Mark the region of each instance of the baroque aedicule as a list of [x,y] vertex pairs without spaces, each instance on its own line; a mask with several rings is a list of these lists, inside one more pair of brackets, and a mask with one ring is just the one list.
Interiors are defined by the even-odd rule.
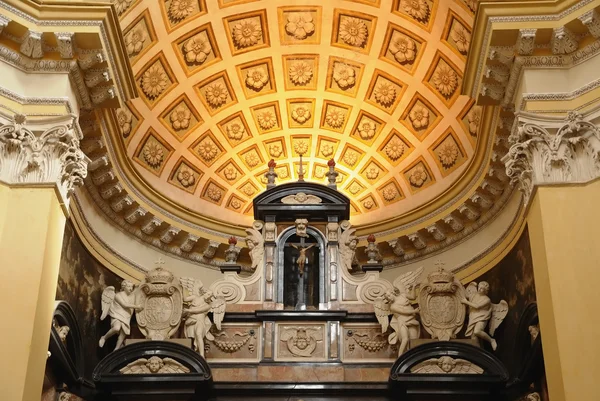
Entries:
[[[441,268],[421,279],[423,268],[402,274],[392,283],[380,278],[378,270],[359,267],[355,253],[358,239],[349,221],[349,200],[333,187],[300,181],[292,184],[274,185],[254,200],[255,222],[247,231],[246,245],[250,249],[251,273],[242,274],[232,269],[223,269],[224,277],[207,287],[197,278],[178,278],[160,266],[148,273],[145,282],[137,288],[125,280],[120,293],[109,287],[103,295],[103,316],[111,316],[111,329],[102,339],[100,345],[104,345],[105,338],[118,334],[118,348],[129,333],[129,321],[135,312],[141,332],[149,339],[165,340],[174,337],[191,338],[193,349],[208,360],[223,363],[295,362],[378,363],[387,366],[411,347],[411,342],[421,338],[421,326],[436,341],[448,341],[457,337],[468,315],[467,335],[475,341],[486,341],[494,350],[497,345],[492,336],[508,311],[506,303],[493,304],[487,295],[488,283],[471,284],[465,289],[452,273]],[[378,252],[375,238],[369,237],[369,266],[377,263]],[[377,320],[369,317],[348,321],[349,313],[374,312]],[[227,312],[245,315],[244,323],[227,322]],[[458,373],[478,373],[477,366],[469,369],[456,368]],[[462,361],[448,365],[464,366]],[[421,372],[440,371],[432,368]]]

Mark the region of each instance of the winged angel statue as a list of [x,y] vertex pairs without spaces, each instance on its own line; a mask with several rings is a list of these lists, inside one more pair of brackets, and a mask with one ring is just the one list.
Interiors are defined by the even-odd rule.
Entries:
[[259,231],[254,228],[248,228],[244,231],[248,234],[246,238],[246,243],[249,249],[249,254],[251,259],[252,265],[252,271],[256,271],[257,267],[261,266],[264,256],[264,240],[262,235]]
[[101,337],[98,344],[102,349],[106,340],[114,335],[118,334],[115,350],[119,349],[123,344],[126,336],[130,334],[130,321],[134,312],[142,309],[142,305],[136,305],[136,295],[134,292],[134,284],[127,280],[123,280],[121,286],[121,291],[117,292],[113,286],[109,286],[104,289],[101,297],[102,307],[101,321],[110,315],[111,319],[111,327],[106,334]]
[[341,233],[339,240],[339,248],[341,263],[344,268],[348,271],[352,271],[352,265],[355,260],[355,254],[358,241],[357,237],[354,234],[357,229],[349,227]]
[[441,356],[443,357],[430,359],[420,363],[411,369],[411,373],[424,374],[480,374],[484,373],[482,368],[464,359],[457,359],[447,356]]
[[[374,304],[375,313],[384,333],[391,327],[393,331],[388,337],[388,342],[393,345],[400,341],[398,356],[406,350],[409,340],[419,338],[420,334],[420,324],[416,317],[419,312],[419,308],[414,308],[409,302],[416,299],[415,286],[424,269],[425,268],[421,267],[419,269],[400,275],[393,283],[394,290],[388,290]],[[389,319],[389,315],[393,315],[390,323]]]
[[173,374],[190,373],[189,369],[175,360],[167,357],[162,359],[157,356],[153,356],[147,359],[142,358],[130,363],[121,369],[120,370],[120,374]]
[[[467,298],[460,301],[470,307],[469,314],[469,320],[465,336],[482,340],[489,342],[494,351],[497,347],[497,341],[492,337],[497,329],[508,313],[508,305],[506,301],[502,300],[497,304],[492,303],[488,296],[489,288],[489,283],[483,281],[478,284],[472,281],[466,288]],[[484,331],[489,322],[489,335]]]
[[184,303],[183,314],[185,321],[185,334],[187,338],[192,338],[194,343],[194,348],[200,355],[205,356],[204,343],[204,338],[214,342],[214,337],[210,331],[213,324],[208,316],[209,311],[213,313],[213,319],[217,330],[221,331],[221,324],[225,313],[226,305],[226,301],[221,297],[217,297],[209,290],[205,289],[201,281],[193,278],[185,277],[180,279],[182,286],[187,290],[190,295],[184,298]]

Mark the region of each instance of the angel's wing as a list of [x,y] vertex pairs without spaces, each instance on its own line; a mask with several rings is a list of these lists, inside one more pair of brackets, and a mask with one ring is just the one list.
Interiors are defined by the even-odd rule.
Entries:
[[256,245],[258,247],[262,247],[262,245],[264,241],[261,233],[257,230],[251,227],[252,228],[246,228],[245,230],[248,235],[251,239]]
[[391,314],[390,309],[390,304],[386,302],[386,301],[383,297],[379,297],[374,304],[374,311],[376,315],[378,321],[382,327],[382,333],[386,332],[389,326],[389,315]]
[[438,359],[434,358],[420,363],[414,367],[410,371],[411,373],[424,374],[441,374],[445,373],[438,365]]
[[184,288],[188,291],[189,295],[198,295],[199,291],[199,289],[203,287],[203,283],[200,280],[189,277],[182,277],[179,279],[182,286]]
[[464,374],[481,374],[485,371],[482,368],[466,360],[462,359],[455,359],[456,364],[454,368],[451,373]]
[[102,309],[101,320],[104,320],[108,314],[114,300],[116,293],[114,286],[108,286],[103,290],[101,298],[101,303],[102,303],[101,307]]
[[467,299],[470,300],[472,299],[473,295],[477,293],[477,284],[476,282],[473,282],[469,283],[466,289]]
[[350,242],[356,231],[356,229],[354,228],[348,228],[340,234],[339,242],[339,246],[343,248],[343,247],[347,247],[347,244],[350,243]]
[[307,334],[309,337],[313,337],[314,339],[318,341],[322,341],[323,339],[323,334],[321,331],[317,330],[309,330],[311,329],[307,330]]
[[119,370],[121,374],[145,374],[150,372],[146,365],[149,359],[142,358],[130,363],[124,367]]
[[221,329],[221,323],[224,317],[225,312],[226,308],[226,302],[223,298],[219,297],[215,297],[211,304],[211,310],[213,313],[213,317],[214,323],[216,327],[219,332]]
[[501,300],[498,304],[492,304],[492,312],[490,321],[489,326],[489,332],[492,337],[494,335],[495,331],[502,322],[506,316],[509,308],[507,303],[505,300]]
[[177,361],[171,358],[166,357],[163,360],[164,365],[163,366],[159,372],[160,373],[169,373],[174,374],[189,373],[190,369],[186,367]]
[[423,266],[413,271],[408,272],[401,275],[394,280],[393,285],[396,288],[402,293],[407,292],[409,287],[414,286],[418,281],[420,277],[424,270]]

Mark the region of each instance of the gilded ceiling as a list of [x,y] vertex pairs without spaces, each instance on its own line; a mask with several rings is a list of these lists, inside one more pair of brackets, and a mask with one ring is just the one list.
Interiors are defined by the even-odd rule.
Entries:
[[126,47],[140,95],[116,113],[128,156],[146,181],[166,197],[195,212],[237,224],[252,222],[252,198],[264,189],[267,161],[275,159],[279,183],[298,179],[301,154],[305,179],[324,183],[328,160],[335,159],[339,173],[337,188],[352,199],[354,224],[378,221],[410,212],[447,191],[459,178],[473,156],[482,111],[467,97],[459,95],[471,34],[473,1],[454,0],[329,0],[325,2],[298,1],[182,0],[151,1],[116,0]]

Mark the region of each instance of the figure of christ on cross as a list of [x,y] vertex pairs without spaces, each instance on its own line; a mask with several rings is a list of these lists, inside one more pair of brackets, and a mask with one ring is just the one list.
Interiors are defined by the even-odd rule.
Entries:
[[306,243],[304,237],[301,237],[299,242],[294,243],[290,242],[285,245],[289,246],[299,251],[294,264],[297,268],[297,274],[296,279],[297,285],[295,289],[296,293],[296,303],[295,308],[298,310],[306,310],[307,304],[314,306],[311,301],[312,297],[311,295],[314,290],[314,284],[315,277],[313,277],[315,272],[311,271],[313,267],[309,264],[312,259],[307,252],[310,249],[319,245],[314,243]]

